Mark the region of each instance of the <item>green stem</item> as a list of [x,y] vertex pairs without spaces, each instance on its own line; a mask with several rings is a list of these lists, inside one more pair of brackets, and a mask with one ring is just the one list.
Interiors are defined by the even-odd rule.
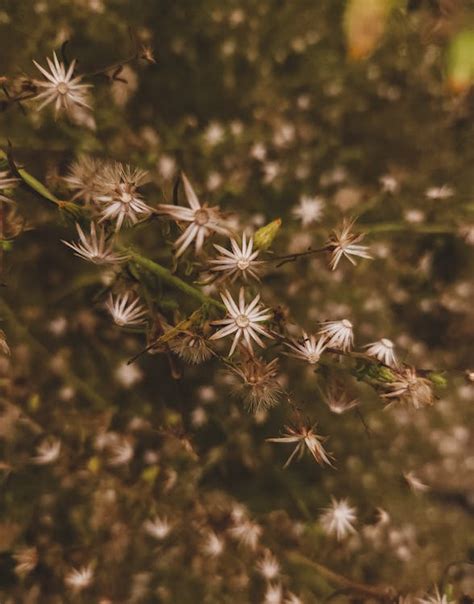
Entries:
[[154,274],[167,284],[185,294],[198,302],[202,305],[209,305],[220,311],[226,311],[225,306],[220,302],[204,294],[198,289],[190,285],[178,277],[172,274],[170,270],[129,248],[120,248],[126,252],[130,260],[134,262],[141,267]]
[[417,233],[436,234],[456,234],[458,229],[454,226],[435,224],[409,224],[402,222],[388,222],[386,223],[365,224],[361,223],[360,226],[361,230],[366,234],[393,232]]
[[[31,334],[27,328],[16,316],[12,309],[4,300],[0,298],[0,311],[2,318],[7,321],[10,326],[11,330],[19,340],[25,341],[38,356],[39,358],[46,359],[51,358],[51,354],[45,346],[41,343]],[[62,372],[62,375],[69,384],[93,404],[105,409],[111,404],[106,400],[85,382],[69,369],[65,368]]]
[[301,554],[294,552],[288,553],[288,561],[295,566],[305,566],[310,568],[333,584],[339,586],[343,589],[352,591],[365,596],[375,598],[382,601],[390,601],[394,599],[395,593],[394,587],[386,586],[372,586],[357,582],[347,578],[337,573],[320,563],[309,559]]

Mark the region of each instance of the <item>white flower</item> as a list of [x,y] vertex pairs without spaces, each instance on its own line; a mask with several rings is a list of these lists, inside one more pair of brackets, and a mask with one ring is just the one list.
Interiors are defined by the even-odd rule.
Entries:
[[259,281],[257,270],[264,262],[256,260],[259,250],[253,251],[254,242],[252,236],[247,240],[247,234],[243,233],[241,248],[238,244],[235,239],[231,239],[232,252],[214,243],[214,247],[222,254],[215,259],[210,260],[211,267],[211,271],[222,272],[234,282],[237,277],[240,276],[247,282],[248,275]]
[[88,565],[79,569],[72,569],[66,576],[64,580],[67,586],[73,590],[78,592],[90,586],[93,580],[94,572],[92,566]]
[[356,263],[352,256],[356,256],[368,259],[373,257],[368,253],[369,247],[359,244],[365,235],[352,233],[351,231],[355,221],[344,219],[340,229],[334,230],[327,243],[327,248],[332,250],[330,265],[331,269],[335,270],[342,257],[346,257],[354,266]]
[[124,223],[131,225],[136,224],[140,217],[147,217],[154,211],[144,201],[137,189],[149,179],[146,171],[125,166],[117,162],[111,165],[106,165],[97,180],[97,187],[99,192],[96,196],[95,201],[103,205],[100,221],[111,220],[116,221],[116,230],[118,231]]
[[308,336],[306,332],[303,331],[303,342],[301,343],[295,340],[284,344],[287,346],[294,352],[291,356],[305,361],[312,365],[318,363],[320,357],[326,346],[326,342],[324,338],[316,339],[315,335]]
[[266,550],[263,556],[257,563],[257,568],[258,570],[266,580],[270,581],[277,577],[280,571],[280,565],[278,561],[274,555],[268,550]]
[[13,189],[18,183],[18,179],[10,176],[9,170],[0,171],[0,201],[11,202],[12,200],[8,197],[2,194],[2,191]]
[[54,103],[54,108],[56,116],[63,109],[70,113],[74,105],[90,109],[90,107],[87,102],[87,89],[92,86],[80,83],[82,77],[73,77],[76,61],[72,60],[67,71],[64,64],[57,59],[56,53],[53,53],[53,62],[47,57],[47,62],[50,70],[49,72],[35,61],[33,61],[35,65],[44,76],[46,81],[35,81],[35,85],[46,90],[33,97],[37,100],[44,100],[38,108],[40,110],[50,103]]
[[213,232],[225,235],[230,235],[230,230],[221,223],[221,219],[220,212],[218,207],[210,207],[206,204],[201,205],[191,184],[183,172],[182,177],[186,198],[190,207],[188,208],[170,204],[160,204],[158,207],[158,212],[169,216],[179,222],[186,222],[190,223],[174,244],[177,249],[176,254],[177,257],[181,256],[194,240],[196,253],[200,253],[202,249],[205,239]]
[[243,338],[246,346],[249,351],[253,351],[252,340],[254,340],[259,346],[263,348],[264,344],[258,334],[271,338],[273,337],[264,329],[258,324],[271,319],[272,314],[269,308],[263,308],[258,303],[260,299],[259,293],[247,306],[245,303],[245,295],[244,288],[241,288],[239,295],[239,305],[236,304],[227,290],[221,297],[226,307],[229,318],[224,319],[212,322],[215,325],[221,325],[225,326],[211,336],[211,340],[222,338],[235,333],[229,356],[233,354],[240,340]]
[[152,520],[148,520],[143,523],[143,528],[147,534],[160,541],[166,538],[170,532],[172,527],[167,518],[162,518],[156,517]]
[[61,447],[61,443],[59,439],[54,439],[45,441],[38,446],[36,450],[37,455],[32,458],[32,462],[39,465],[44,465],[49,464],[55,462],[59,458]]
[[424,598],[418,598],[419,604],[454,604],[454,600],[449,600],[446,594],[441,594],[438,587],[436,585],[434,595],[428,595]]
[[113,444],[109,447],[109,455],[108,464],[111,466],[116,466],[125,465],[133,458],[134,454],[134,449],[132,444],[127,440],[123,439],[123,440]]
[[351,400],[345,389],[339,387],[335,384],[331,384],[323,395],[324,401],[332,412],[338,415],[342,414],[357,406],[359,402],[357,398]]
[[318,333],[325,341],[326,347],[338,349],[345,352],[350,350],[353,345],[353,327],[351,322],[346,319],[333,321],[327,321],[323,323]]
[[325,532],[329,535],[335,535],[338,541],[343,539],[350,533],[356,533],[355,529],[352,524],[357,520],[356,509],[349,506],[347,499],[337,500],[333,498],[331,506],[327,508],[320,518],[320,522]]
[[413,471],[403,473],[404,478],[408,484],[411,489],[416,493],[422,493],[427,491],[430,489],[429,485],[424,483],[417,477]]
[[281,584],[268,584],[266,590],[263,604],[281,604],[283,596],[283,590]]
[[115,378],[119,383],[122,386],[127,389],[133,387],[137,383],[143,380],[144,375],[140,368],[135,364],[125,362],[119,364],[114,373]]
[[286,425],[286,433],[283,437],[273,438],[266,438],[267,442],[284,443],[298,443],[283,467],[288,467],[292,460],[296,457],[301,458],[306,448],[308,449],[318,464],[322,465],[325,464],[332,465],[328,455],[322,444],[326,438],[317,435],[314,430],[317,424],[310,428],[304,427],[296,429]]
[[399,365],[395,355],[394,350],[394,345],[392,341],[386,338],[382,338],[381,340],[372,343],[365,346],[367,349],[367,354],[374,357],[386,365],[395,368]]
[[260,537],[262,533],[262,528],[257,524],[249,520],[244,520],[235,526],[230,528],[229,532],[231,536],[245,546],[252,550],[256,549]]
[[210,531],[205,540],[203,544],[203,550],[205,554],[211,557],[217,557],[221,555],[224,549],[225,545],[223,540],[212,531]]
[[314,197],[302,196],[297,206],[293,207],[292,213],[295,218],[301,220],[303,227],[318,221],[321,219],[324,207],[324,200],[320,197]]
[[115,323],[120,327],[140,324],[144,322],[144,317],[148,311],[145,308],[141,306],[138,298],[136,298],[132,301],[128,302],[132,293],[127,292],[125,294],[119,295],[114,299],[112,293],[106,303],[106,308],[110,313]]
[[96,227],[95,223],[91,222],[89,239],[83,231],[80,225],[76,222],[76,227],[79,237],[79,242],[72,243],[62,240],[61,241],[75,252],[75,255],[83,259],[98,265],[118,263],[125,260],[128,257],[124,254],[118,254],[113,251],[113,242],[107,243],[104,229],[101,227]]
[[379,182],[381,185],[383,191],[389,193],[393,193],[392,194],[397,192],[399,188],[399,184],[395,177],[387,174],[380,177]]
[[454,195],[454,189],[446,184],[440,187],[431,187],[426,190],[425,194],[427,198],[434,200],[443,200],[448,198]]

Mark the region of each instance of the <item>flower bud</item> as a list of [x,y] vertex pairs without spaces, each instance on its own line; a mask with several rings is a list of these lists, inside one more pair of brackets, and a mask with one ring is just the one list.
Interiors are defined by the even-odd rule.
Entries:
[[349,0],[344,14],[344,27],[348,49],[349,58],[356,60],[362,59],[370,55],[375,49],[385,30],[386,23],[392,7],[394,3],[393,0]]
[[474,82],[474,29],[466,30],[458,33],[453,39],[449,48],[447,60],[447,80],[449,88],[456,93],[460,93],[469,89]]
[[269,223],[262,227],[255,233],[254,238],[254,245],[256,249],[265,250],[269,249],[279,230],[281,226],[282,222],[280,218],[278,218]]

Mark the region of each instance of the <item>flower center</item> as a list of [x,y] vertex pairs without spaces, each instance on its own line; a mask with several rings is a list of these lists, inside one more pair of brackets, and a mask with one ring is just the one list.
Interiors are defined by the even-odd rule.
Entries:
[[236,317],[235,322],[238,327],[243,329],[249,326],[250,321],[249,319],[246,315],[242,314]]
[[202,209],[198,209],[194,214],[194,222],[199,225],[202,226],[208,223],[209,219],[209,214],[206,210]]
[[68,92],[68,84],[65,82],[60,82],[57,86],[57,90],[59,94],[64,95],[66,95]]
[[392,341],[388,339],[384,338],[382,338],[381,341],[382,345],[388,348],[392,349],[394,346]]
[[245,259],[242,259],[237,262],[237,266],[240,270],[244,271],[245,270],[249,267],[250,263],[249,260]]
[[342,320],[342,325],[347,328],[352,328],[352,325],[350,321],[346,319]]
[[320,357],[320,355],[316,353],[312,352],[314,353],[310,353],[307,355],[307,359],[310,364],[315,364],[319,361]]

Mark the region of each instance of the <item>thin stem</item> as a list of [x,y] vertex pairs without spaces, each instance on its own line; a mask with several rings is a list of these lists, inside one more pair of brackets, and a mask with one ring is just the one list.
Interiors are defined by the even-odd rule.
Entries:
[[293,262],[300,258],[321,253],[327,252],[330,248],[329,246],[323,246],[325,247],[314,249],[310,249],[303,252],[279,256],[275,256],[270,259],[273,261],[278,261],[277,268],[278,268],[289,262]]
[[289,562],[297,566],[305,566],[311,568],[330,582],[343,588],[367,597],[372,597],[385,602],[392,601],[395,596],[395,589],[390,586],[372,586],[357,582],[337,573],[320,563],[309,559],[298,553],[293,552],[288,555]]

